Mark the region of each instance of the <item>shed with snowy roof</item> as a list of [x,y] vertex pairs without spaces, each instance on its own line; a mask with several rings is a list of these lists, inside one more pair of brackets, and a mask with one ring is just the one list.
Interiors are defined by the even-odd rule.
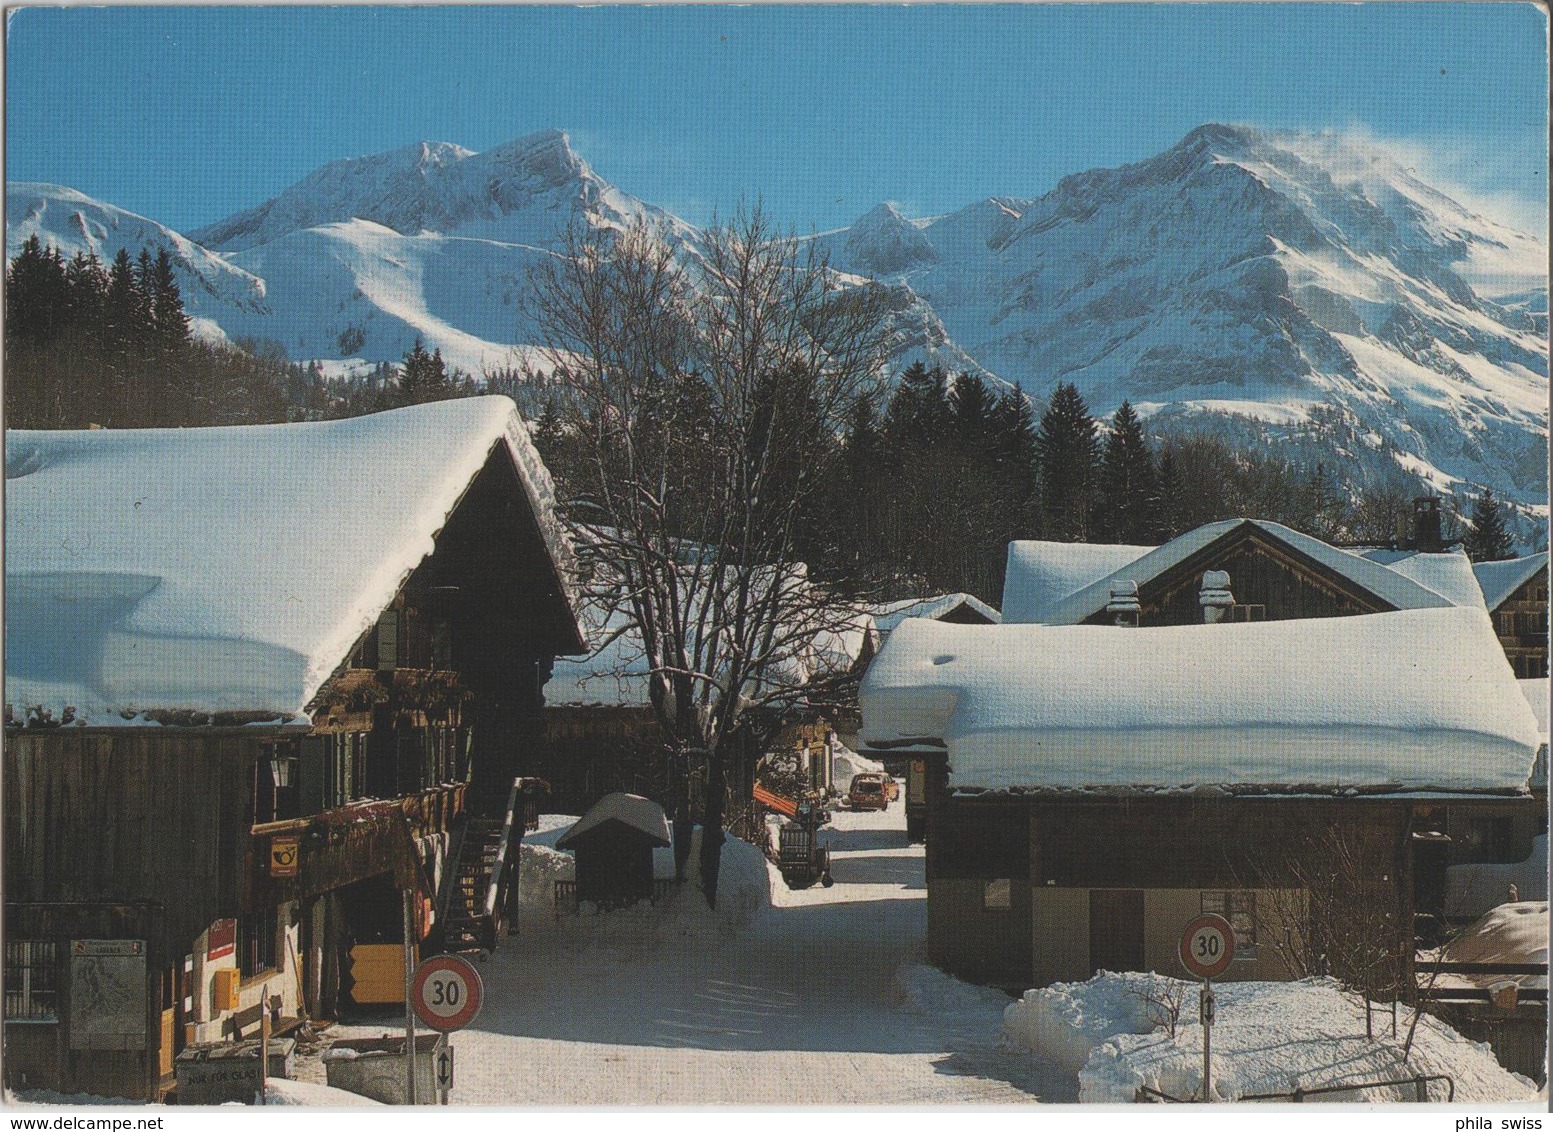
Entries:
[[[7,1006],[7,1062],[37,1087],[154,1099],[165,1085],[180,1042],[229,1037],[233,1019],[256,1006],[267,973],[299,961],[300,970],[268,981],[292,1015],[305,993],[312,1017],[329,1016],[344,985],[360,998],[378,981],[402,997],[402,978],[373,979],[377,936],[398,953],[403,895],[412,896],[417,939],[451,934],[462,912],[450,889],[460,863],[445,858],[454,835],[476,856],[498,842],[517,778],[539,742],[540,675],[555,655],[583,648],[570,588],[571,551],[554,513],[550,480],[510,399],[484,396],[337,421],[250,427],[8,433],[6,446],[5,911],[8,986],[21,979],[37,992]],[[140,1028],[92,1014],[92,1002],[60,993],[71,969],[70,940],[106,940],[140,965],[132,983],[146,988]]]
[[1176,971],[1173,945],[1187,919],[1208,910],[1230,914],[1244,947],[1228,978],[1284,978],[1299,968],[1272,946],[1297,908],[1320,904],[1306,882],[1340,855],[1366,864],[1333,904],[1339,918],[1376,905],[1426,937],[1443,901],[1446,858],[1430,848],[1448,840],[1447,819],[1525,811],[1530,838],[1537,807],[1526,787],[1541,736],[1484,612],[1439,601],[1428,608],[1345,617],[1148,627],[1089,624],[970,627],[904,622],[877,656],[862,687],[865,751],[937,757],[944,769],[927,806],[929,951],[936,962],[968,977],[1014,986],[1084,978],[1099,969]]
[[573,851],[576,861],[577,900],[605,909],[618,908],[653,899],[653,850],[671,845],[668,822],[662,806],[642,796],[620,792],[605,795],[556,841],[556,849]]

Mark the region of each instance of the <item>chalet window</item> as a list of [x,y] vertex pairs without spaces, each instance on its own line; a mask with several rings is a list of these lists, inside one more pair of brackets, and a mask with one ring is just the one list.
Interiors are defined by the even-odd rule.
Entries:
[[51,941],[9,940],[5,942],[4,995],[4,1018],[5,1022],[57,1022],[57,987],[58,971],[56,942]]
[[434,618],[431,623],[431,654],[430,667],[437,670],[447,670],[452,668],[452,635],[450,623],[444,618]]
[[1256,895],[1254,891],[1228,891],[1224,892],[1202,892],[1201,897],[1201,911],[1205,914],[1212,913],[1223,917],[1229,921],[1235,933],[1235,960],[1250,960],[1256,958],[1257,934]]
[[277,958],[277,910],[269,909],[259,913],[242,917],[238,925],[239,964],[242,977],[246,979],[278,967]]
[[324,802],[326,808],[338,807],[362,798],[365,792],[367,737],[366,732],[335,733],[328,737]]
[[1267,620],[1265,604],[1241,604],[1232,607],[1230,611],[1230,621],[1235,622],[1259,622]]
[[1011,909],[1012,881],[1007,878],[985,880],[983,888],[983,910],[990,911],[1007,911]]
[[376,641],[376,667],[380,670],[390,670],[399,667],[400,618],[396,610],[388,610],[380,615],[377,626]]

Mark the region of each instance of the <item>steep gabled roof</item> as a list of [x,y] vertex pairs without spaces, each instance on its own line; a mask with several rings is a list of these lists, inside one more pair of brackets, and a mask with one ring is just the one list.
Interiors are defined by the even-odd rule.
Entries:
[[1002,600],[1002,623],[1039,623],[1045,621],[1047,612],[1067,596],[1090,585],[1150,553],[1155,547],[1112,544],[1069,543],[1034,540],[1018,540],[1009,543]]
[[65,705],[90,724],[123,724],[122,713],[152,710],[300,714],[423,558],[474,480],[492,460],[508,460],[545,548],[554,576],[532,582],[554,593],[556,634],[580,644],[570,592],[571,548],[555,519],[551,481],[512,402],[503,396],[430,404],[341,421],[222,428],[11,432],[6,451],[6,700],[18,713],[37,704],[58,716]]
[[1485,604],[1491,613],[1518,589],[1542,570],[1547,568],[1549,556],[1546,551],[1520,558],[1507,560],[1475,563],[1473,569],[1483,593]]
[[905,622],[885,644],[862,683],[863,740],[872,750],[945,744],[952,786],[993,789],[1184,788],[1207,786],[1347,789],[1524,790],[1540,740],[1537,723],[1511,672],[1487,614],[1481,609],[1436,608],[1364,615],[1254,623],[1157,627],[1011,625],[966,627],[916,620]]
[[1459,547],[1445,552],[1431,553],[1412,550],[1396,550],[1380,548],[1358,552],[1361,557],[1385,566],[1447,599],[1451,604],[1461,607],[1482,608],[1484,601],[1471,561]]
[[876,606],[873,611],[874,622],[881,634],[888,634],[905,618],[921,618],[940,620],[950,616],[961,610],[969,610],[986,623],[995,624],[1001,621],[999,611],[972,595],[965,593],[950,593],[926,598],[910,598]]
[[1109,600],[1112,584],[1133,580],[1141,587],[1195,555],[1209,550],[1217,541],[1235,536],[1248,527],[1317,563],[1395,610],[1451,607],[1453,602],[1394,570],[1278,524],[1258,519],[1230,519],[1198,527],[1118,568],[1103,577],[1055,602],[1045,612],[1041,622],[1053,625],[1077,624],[1103,610]]

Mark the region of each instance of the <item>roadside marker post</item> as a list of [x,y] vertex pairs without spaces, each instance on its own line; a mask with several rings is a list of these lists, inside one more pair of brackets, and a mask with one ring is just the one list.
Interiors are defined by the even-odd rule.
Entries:
[[474,965],[457,955],[439,955],[422,962],[415,972],[408,998],[415,1017],[440,1035],[433,1056],[433,1082],[439,1104],[447,1106],[454,1076],[454,1052],[447,1035],[469,1025],[482,1008],[484,995],[482,978]]
[[1233,926],[1224,917],[1214,914],[1204,914],[1186,924],[1177,952],[1183,966],[1201,981],[1199,1008],[1203,1037],[1203,1062],[1202,1099],[1204,1103],[1212,1103],[1211,1046],[1211,1032],[1215,1014],[1215,1002],[1211,979],[1227,970],[1234,957],[1235,941]]

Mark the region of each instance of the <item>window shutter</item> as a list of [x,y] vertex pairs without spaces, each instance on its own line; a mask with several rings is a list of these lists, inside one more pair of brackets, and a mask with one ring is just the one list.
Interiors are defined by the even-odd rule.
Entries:
[[397,611],[389,610],[379,616],[377,631],[378,657],[378,670],[391,670],[398,667],[399,629],[399,617]]

